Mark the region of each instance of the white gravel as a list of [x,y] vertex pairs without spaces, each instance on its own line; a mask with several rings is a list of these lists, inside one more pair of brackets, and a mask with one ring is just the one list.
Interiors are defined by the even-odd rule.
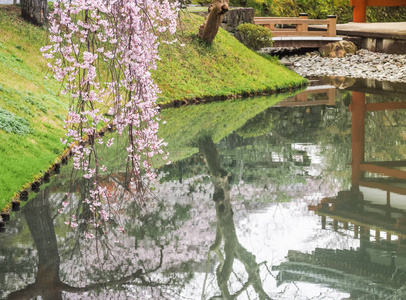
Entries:
[[318,52],[312,52],[305,55],[298,55],[288,56],[281,58],[280,62],[285,65],[290,66],[296,72],[304,77],[319,76],[341,76],[357,78],[365,78],[376,79],[381,81],[402,82],[406,82],[406,55],[398,55],[372,52],[361,48],[355,55],[348,55],[343,58],[322,58]]

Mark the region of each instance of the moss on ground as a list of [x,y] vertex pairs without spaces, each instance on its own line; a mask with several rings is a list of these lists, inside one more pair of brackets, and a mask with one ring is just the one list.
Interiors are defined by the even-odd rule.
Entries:
[[[58,96],[60,84],[52,79],[44,79],[48,68],[38,49],[47,43],[47,34],[45,30],[26,23],[19,16],[20,12],[17,6],[0,5],[0,165],[0,210],[4,208],[13,196],[28,182],[32,181],[46,171],[62,152],[64,147],[60,142],[60,138],[64,136],[63,121],[68,109],[69,99]],[[159,64],[159,70],[153,75],[162,91],[159,101],[165,103],[178,99],[211,97],[261,91],[271,91],[296,87],[304,83],[304,79],[280,65],[276,60],[270,61],[249,50],[222,29],[212,46],[208,46],[199,42],[194,35],[203,19],[197,16],[182,15],[183,28],[178,35],[179,43],[170,48],[163,44],[161,50],[162,60]],[[190,122],[196,122],[200,117],[194,114]],[[176,118],[176,111],[172,111],[172,118]],[[239,112],[235,112],[235,118],[239,118]],[[221,106],[217,112],[221,115]],[[184,126],[175,123],[173,126]],[[181,43],[187,45],[182,48]]]

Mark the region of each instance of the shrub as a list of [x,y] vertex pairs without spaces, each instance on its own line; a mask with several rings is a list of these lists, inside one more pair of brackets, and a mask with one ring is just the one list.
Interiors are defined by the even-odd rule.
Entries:
[[270,30],[258,25],[247,23],[237,26],[237,38],[245,45],[249,48],[253,50],[258,50],[265,47],[272,47],[272,33]]
[[32,131],[29,126],[29,122],[23,118],[17,117],[11,113],[4,109],[0,108],[0,129],[1,129],[8,133],[14,133],[19,135],[23,135],[29,133],[33,132]]

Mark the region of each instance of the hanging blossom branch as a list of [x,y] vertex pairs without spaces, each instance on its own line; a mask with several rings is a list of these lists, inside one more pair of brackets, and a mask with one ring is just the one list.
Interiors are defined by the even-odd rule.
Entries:
[[[94,228],[109,220],[111,216],[106,212],[109,201],[108,193],[99,178],[99,174],[108,171],[98,156],[98,151],[102,145],[109,147],[113,144],[113,137],[105,142],[97,130],[108,123],[108,127],[114,126],[119,134],[128,133],[128,143],[126,147],[131,173],[131,183],[137,188],[139,195],[143,193],[141,178],[145,174],[150,181],[156,178],[150,162],[151,156],[160,155],[167,161],[169,155],[163,151],[164,141],[157,136],[159,118],[156,103],[159,90],[151,77],[151,70],[156,70],[156,62],[159,58],[158,53],[159,38],[165,33],[174,34],[176,30],[176,23],[178,11],[176,2],[145,0],[61,0],[54,3],[54,10],[50,15],[50,45],[41,48],[44,57],[53,61],[47,65],[53,72],[55,78],[63,84],[61,93],[69,95],[71,100],[69,112],[64,126],[67,130],[66,138],[61,141],[70,146],[74,155],[74,168],[83,171],[83,177],[92,181],[89,197],[85,200],[94,216],[92,223]],[[73,227],[77,226],[76,220],[66,222]],[[104,117],[107,112],[112,118]]]

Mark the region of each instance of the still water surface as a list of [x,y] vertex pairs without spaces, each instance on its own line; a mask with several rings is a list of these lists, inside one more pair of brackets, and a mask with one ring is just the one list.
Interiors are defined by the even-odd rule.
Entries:
[[[406,280],[406,118],[406,93],[392,91],[383,83],[337,79],[323,79],[303,93],[291,97],[270,107],[261,108],[241,124],[217,120],[213,111],[210,121],[219,124],[214,134],[197,120],[186,129],[179,125],[182,114],[203,116],[202,109],[220,110],[217,103],[163,111],[168,127],[178,126],[175,146],[171,150],[173,163],[158,170],[160,181],[153,192],[155,196],[142,205],[130,201],[131,189],[122,170],[105,176],[105,184],[117,200],[116,210],[121,212],[121,220],[112,220],[109,232],[96,231],[96,239],[84,239],[82,225],[73,231],[65,225],[67,214],[58,214],[67,191],[74,192],[72,209],[79,221],[89,219],[89,212],[81,206],[81,195],[86,187],[80,179],[72,184],[68,167],[55,177],[18,212],[13,215],[4,232],[0,233],[0,297],[7,299],[406,299],[404,287]],[[232,133],[222,137],[220,128],[225,128]],[[237,106],[232,106],[236,110],[234,119],[238,119]],[[124,234],[118,229],[122,225],[125,230]],[[225,115],[228,106],[222,106]],[[194,133],[196,138],[188,139]]]

